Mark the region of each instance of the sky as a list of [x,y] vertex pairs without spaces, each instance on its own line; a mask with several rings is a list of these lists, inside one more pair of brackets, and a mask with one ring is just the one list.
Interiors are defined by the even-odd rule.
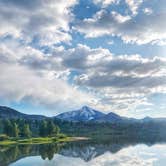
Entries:
[[157,117],[166,117],[166,10],[166,5],[165,0],[68,0],[35,0],[31,1],[25,0],[0,0],[0,105],[9,106],[27,114],[41,114],[51,116],[64,112],[81,108],[83,104],[106,113],[110,112],[114,112],[122,116],[141,118],[146,116]]

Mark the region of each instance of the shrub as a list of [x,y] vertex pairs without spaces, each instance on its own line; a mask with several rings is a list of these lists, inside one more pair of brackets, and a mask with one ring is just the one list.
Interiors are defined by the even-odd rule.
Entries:
[[10,138],[5,134],[1,134],[0,137],[0,141],[8,140]]

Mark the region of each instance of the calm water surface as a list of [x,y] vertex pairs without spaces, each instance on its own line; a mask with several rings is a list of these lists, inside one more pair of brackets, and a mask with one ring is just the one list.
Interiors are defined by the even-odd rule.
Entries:
[[163,142],[152,142],[133,140],[128,140],[122,139],[124,140],[104,141],[91,141],[77,142],[62,144],[35,145],[26,145],[9,147],[3,148],[1,146],[0,157],[0,166],[8,166],[6,165],[14,166],[166,166],[166,144]]

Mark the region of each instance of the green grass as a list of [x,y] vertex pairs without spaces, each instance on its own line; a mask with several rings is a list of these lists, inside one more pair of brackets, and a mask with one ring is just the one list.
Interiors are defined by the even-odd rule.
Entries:
[[39,137],[35,138],[31,138],[21,139],[10,138],[7,140],[0,141],[0,145],[6,145],[21,144],[44,144],[48,143],[61,142],[65,142],[70,140],[70,138],[66,137],[61,138],[57,137]]
[[3,146],[7,145],[22,144],[41,144],[56,143],[67,142],[71,141],[75,141],[78,139],[75,137],[68,137],[64,135],[58,135],[60,136],[52,137],[37,137],[22,139],[10,138],[7,140],[0,141],[0,145],[5,145]]
[[0,145],[5,145],[3,146],[7,145],[11,145],[16,144],[18,143],[15,141],[7,140],[3,140],[5,141],[0,141]]

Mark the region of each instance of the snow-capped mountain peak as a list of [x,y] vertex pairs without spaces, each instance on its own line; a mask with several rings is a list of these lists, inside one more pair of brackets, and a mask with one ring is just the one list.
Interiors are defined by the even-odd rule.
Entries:
[[105,114],[91,108],[87,106],[83,106],[81,109],[73,111],[60,114],[57,116],[55,117],[63,120],[72,121],[87,121],[100,118],[101,117],[105,115]]

